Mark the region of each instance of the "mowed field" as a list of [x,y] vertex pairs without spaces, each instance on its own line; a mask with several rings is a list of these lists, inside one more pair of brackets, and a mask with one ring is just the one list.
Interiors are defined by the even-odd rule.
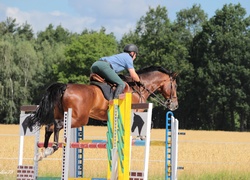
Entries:
[[[184,167],[184,170],[178,170],[178,175],[179,179],[204,179],[204,174],[227,174],[226,177],[230,177],[230,179],[250,179],[250,132],[234,132],[212,131],[201,131],[179,130],[181,132],[185,132],[187,135],[179,135],[179,141],[178,166]],[[18,163],[19,141],[19,125],[0,125],[0,140],[1,144],[0,149],[0,180],[12,180],[16,179],[16,171]],[[107,167],[107,156],[106,149],[84,149],[85,154],[84,171],[85,177],[106,177]],[[162,146],[153,146],[150,148],[149,179],[164,179],[164,168],[165,148]],[[39,176],[48,176],[61,177],[61,165],[62,151],[60,148],[56,153],[40,162],[39,163]],[[25,144],[23,165],[29,165],[33,164],[34,150],[34,137],[25,137]],[[106,127],[86,126],[84,130],[86,139],[105,139],[106,131],[107,131]],[[144,147],[133,147],[131,169],[136,170],[142,169],[143,165],[142,155],[144,155]],[[164,141],[165,135],[165,129],[153,129],[151,132],[151,139]],[[40,138],[43,142],[44,129],[42,129]],[[61,130],[60,136],[61,138],[63,133]],[[239,175],[244,174],[244,176]]]

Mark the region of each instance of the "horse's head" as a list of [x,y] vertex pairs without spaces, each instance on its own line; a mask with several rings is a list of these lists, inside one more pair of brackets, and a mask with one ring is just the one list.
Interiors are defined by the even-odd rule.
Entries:
[[[156,99],[158,100],[156,101],[169,109],[169,110],[173,111],[177,109],[178,107],[177,89],[177,85],[176,81],[177,73],[173,73],[161,67],[155,66],[151,66],[143,69],[139,71],[138,72],[142,82],[145,86],[145,88],[149,94],[150,95]],[[154,91],[157,91],[162,94],[166,101],[163,101],[157,97],[154,93]],[[141,94],[140,97],[146,97]]]
[[173,111],[177,109],[178,107],[177,89],[177,85],[176,81],[177,73],[171,73],[166,80],[162,81],[162,82],[159,88],[158,89],[159,92],[163,95],[166,100],[165,104],[169,110]]

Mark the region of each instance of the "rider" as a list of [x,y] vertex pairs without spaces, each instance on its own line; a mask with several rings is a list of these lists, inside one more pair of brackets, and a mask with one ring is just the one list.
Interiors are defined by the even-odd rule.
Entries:
[[129,44],[124,47],[124,52],[119,54],[114,55],[107,57],[103,57],[98,60],[98,61],[94,62],[92,66],[91,67],[91,72],[99,75],[105,79],[107,81],[113,83],[117,85],[116,89],[114,93],[114,98],[118,98],[119,94],[120,94],[124,91],[125,85],[122,79],[116,74],[126,69],[129,73],[132,79],[139,85],[140,85],[140,79],[134,68],[133,63],[138,53],[138,49],[136,45],[132,44]]

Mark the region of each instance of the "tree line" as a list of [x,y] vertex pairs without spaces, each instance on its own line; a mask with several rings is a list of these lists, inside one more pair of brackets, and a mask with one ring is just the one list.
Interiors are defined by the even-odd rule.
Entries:
[[[80,83],[89,84],[90,65],[101,57],[121,52],[125,44],[134,43],[139,47],[139,55],[135,61],[135,68],[140,69],[152,65],[164,67],[169,70],[179,73],[178,80],[178,89],[179,109],[174,112],[180,123],[180,128],[192,129],[244,131],[250,129],[250,24],[250,17],[240,4],[225,4],[222,8],[217,10],[210,19],[202,9],[200,5],[195,4],[190,8],[184,9],[178,12],[174,21],[170,21],[166,7],[159,6],[155,8],[149,8],[145,15],[138,19],[135,29],[129,31],[118,41],[113,33],[107,33],[104,27],[97,31],[85,29],[80,33],[71,32],[60,25],[55,27],[51,24],[43,31],[34,34],[31,24],[25,23],[20,25],[11,17],[0,23],[0,123],[19,123],[20,106],[30,104],[39,104],[42,95],[46,88],[53,82],[74,83]],[[163,128],[165,124],[165,114],[167,110],[152,99],[149,100],[154,103],[153,121],[156,128]]]

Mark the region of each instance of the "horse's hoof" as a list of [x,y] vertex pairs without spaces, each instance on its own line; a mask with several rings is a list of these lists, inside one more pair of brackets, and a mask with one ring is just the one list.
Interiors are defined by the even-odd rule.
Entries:
[[45,149],[44,153],[44,157],[46,157],[53,154],[54,153],[54,149],[50,147],[49,147]]
[[42,153],[38,153],[34,158],[35,159],[33,160],[37,162],[42,160],[43,158],[43,157]]
[[137,137],[141,140],[145,140],[146,138],[146,136],[139,136]]

